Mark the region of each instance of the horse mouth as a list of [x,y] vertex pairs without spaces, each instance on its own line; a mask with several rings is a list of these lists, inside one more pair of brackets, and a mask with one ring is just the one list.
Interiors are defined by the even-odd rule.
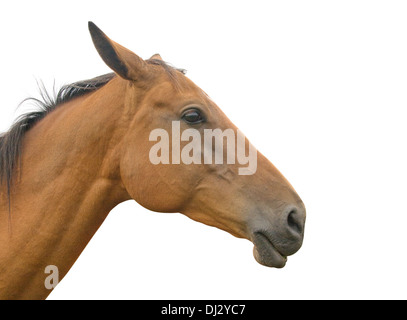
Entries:
[[286,265],[287,257],[280,253],[273,244],[271,240],[264,233],[260,232],[255,232],[253,235],[253,241],[254,245],[253,254],[257,262],[268,267],[282,268]]

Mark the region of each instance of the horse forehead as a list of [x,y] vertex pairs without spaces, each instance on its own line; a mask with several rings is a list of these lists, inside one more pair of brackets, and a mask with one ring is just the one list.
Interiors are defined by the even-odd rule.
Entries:
[[210,96],[202,89],[191,80],[187,77],[183,75],[182,77],[183,79],[182,84],[179,91],[181,95],[183,95],[190,98],[196,98],[202,101],[208,102],[208,99],[210,102],[214,102]]
[[183,75],[180,80],[174,83],[173,81],[169,80],[163,81],[156,85],[153,89],[150,95],[151,99],[165,102],[169,102],[172,100],[199,100],[203,102],[208,100],[212,101],[208,94],[207,94],[198,86],[188,78]]

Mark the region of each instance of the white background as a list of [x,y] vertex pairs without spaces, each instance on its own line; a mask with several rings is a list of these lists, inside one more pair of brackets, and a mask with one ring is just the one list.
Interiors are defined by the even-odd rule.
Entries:
[[93,77],[109,71],[95,51],[87,30],[87,20],[92,20],[113,39],[146,58],[157,52],[174,65],[188,70],[188,76],[211,96],[229,117],[292,183],[307,207],[306,233],[303,248],[289,259],[285,269],[270,269],[257,264],[252,255],[252,243],[192,221],[179,214],[151,213],[134,202],[123,203],[113,210],[71,270],[51,295],[50,299],[351,299],[406,298],[407,158],[406,144],[407,132],[407,5],[405,1],[164,1],[35,1],[3,2],[0,15],[1,51],[0,55],[1,89],[0,131],[6,131],[15,117],[27,109],[15,110],[18,103],[28,96],[38,96],[36,79],[43,80],[48,88],[79,80]]

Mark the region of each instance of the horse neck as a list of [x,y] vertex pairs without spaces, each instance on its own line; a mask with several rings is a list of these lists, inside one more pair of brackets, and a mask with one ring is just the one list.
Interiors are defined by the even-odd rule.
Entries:
[[120,144],[126,124],[124,113],[118,111],[123,106],[126,87],[122,80],[114,79],[104,87],[89,95],[75,99],[60,106],[31,129],[24,138],[20,172],[17,173],[12,192],[10,217],[8,213],[8,201],[2,201],[0,209],[0,298],[45,298],[50,292],[44,285],[45,277],[44,270],[49,264],[58,267],[59,280],[66,274],[108,214],[115,206],[129,198],[120,180],[119,164]]

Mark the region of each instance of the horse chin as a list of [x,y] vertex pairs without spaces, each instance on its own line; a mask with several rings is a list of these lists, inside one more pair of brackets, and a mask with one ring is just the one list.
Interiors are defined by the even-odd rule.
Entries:
[[279,252],[268,238],[262,233],[255,233],[253,239],[254,246],[253,253],[254,257],[258,263],[268,267],[282,268],[286,265],[287,257],[283,255]]

